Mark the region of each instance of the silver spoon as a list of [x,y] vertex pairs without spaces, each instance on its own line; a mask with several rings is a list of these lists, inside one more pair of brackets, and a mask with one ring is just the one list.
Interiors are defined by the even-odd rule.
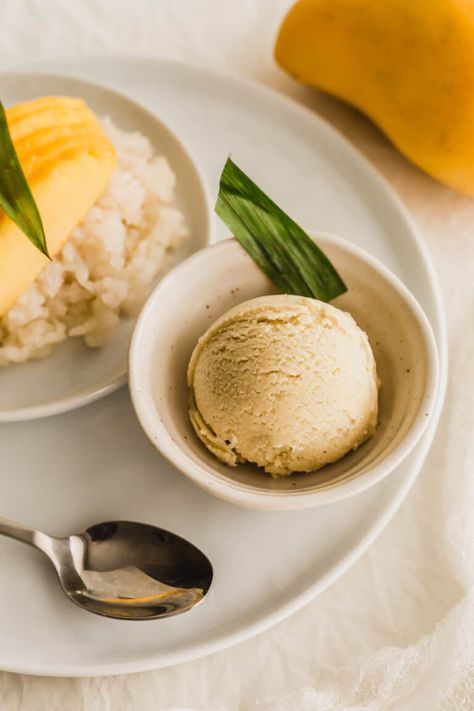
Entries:
[[181,537],[152,525],[123,521],[101,523],[90,527],[83,532],[66,538],[55,538],[36,530],[30,530],[15,522],[0,518],[0,534],[29,544],[41,550],[53,563],[63,590],[72,601],[91,612],[113,618],[137,620],[171,616],[188,610],[202,600],[210,588],[213,576],[212,565],[206,556],[193,545]]

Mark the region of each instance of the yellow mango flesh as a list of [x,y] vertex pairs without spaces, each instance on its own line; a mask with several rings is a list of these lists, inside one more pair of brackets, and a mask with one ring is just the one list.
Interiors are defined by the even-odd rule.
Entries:
[[[115,150],[95,117],[82,100],[66,97],[45,97],[11,107],[6,112],[13,143],[27,180],[35,198],[44,226],[49,252],[52,258],[61,250],[70,234],[97,200],[108,184],[116,164]],[[4,213],[0,210],[0,316],[13,305],[21,294],[28,289],[49,262]]]
[[276,41],[275,56],[278,63],[297,79],[326,91],[352,104],[370,117],[411,161],[437,179],[466,194],[474,195],[474,2],[470,0],[299,0],[290,10],[281,27]]

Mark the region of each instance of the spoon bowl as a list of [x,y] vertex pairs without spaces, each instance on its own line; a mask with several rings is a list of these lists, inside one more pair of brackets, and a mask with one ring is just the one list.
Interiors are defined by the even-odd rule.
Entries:
[[112,618],[139,620],[167,617],[187,611],[203,600],[211,585],[213,574],[211,562],[197,547],[175,534],[152,525],[126,521],[112,521],[97,524],[76,535],[65,538],[53,538],[40,531],[33,531],[5,519],[0,519],[0,533],[38,548],[49,557],[55,568],[64,592],[74,603],[91,612]]

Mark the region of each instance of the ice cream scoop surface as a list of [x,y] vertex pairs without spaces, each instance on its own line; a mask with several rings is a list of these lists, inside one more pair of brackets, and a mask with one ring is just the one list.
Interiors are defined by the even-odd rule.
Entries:
[[189,363],[188,382],[190,389],[190,418],[197,435],[211,452],[222,461],[233,466],[245,461],[253,462],[276,477],[296,471],[312,471],[337,460],[371,436],[376,426],[378,390],[375,360],[367,337],[349,314],[323,302],[299,296],[274,295],[261,297],[243,303],[222,315],[198,341]]

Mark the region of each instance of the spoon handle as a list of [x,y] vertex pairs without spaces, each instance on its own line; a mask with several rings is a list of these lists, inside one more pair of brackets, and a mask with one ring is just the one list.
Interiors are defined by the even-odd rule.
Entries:
[[51,538],[40,531],[29,529],[21,524],[5,518],[0,517],[0,534],[8,537],[28,544],[39,549],[48,555],[51,544]]

